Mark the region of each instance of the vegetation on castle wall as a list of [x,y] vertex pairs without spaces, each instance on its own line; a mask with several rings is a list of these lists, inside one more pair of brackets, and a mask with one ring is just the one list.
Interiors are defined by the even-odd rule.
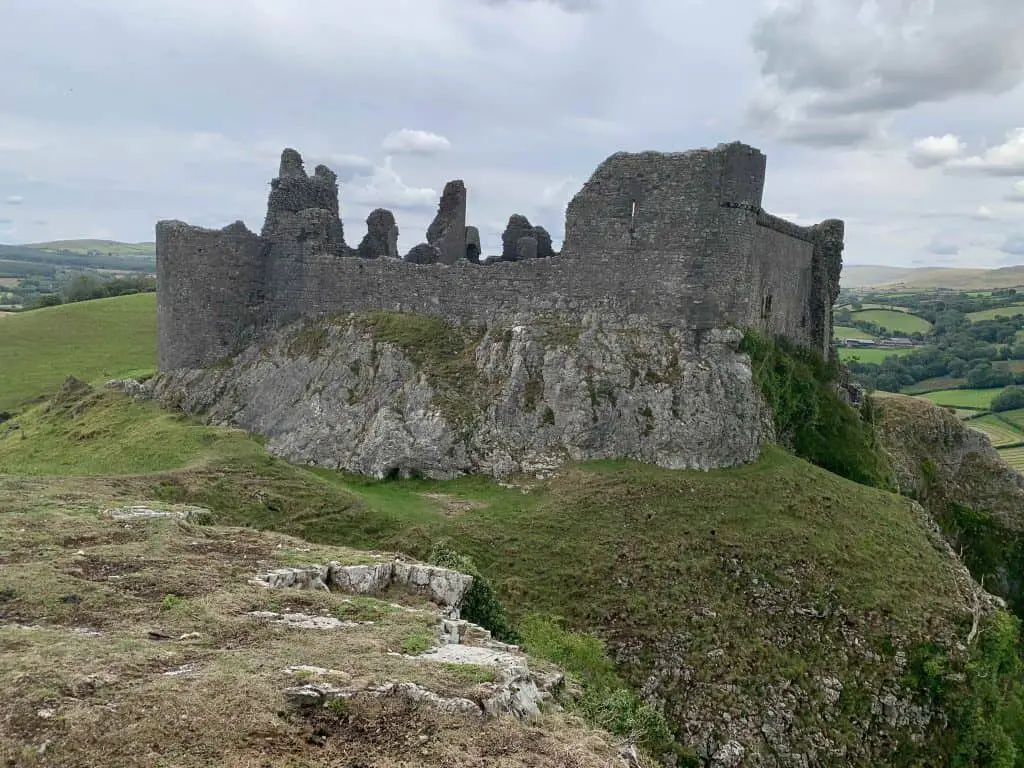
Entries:
[[751,356],[754,379],[772,410],[777,438],[797,455],[839,475],[863,484],[885,489],[893,489],[891,473],[875,432],[870,399],[858,410],[844,401],[837,390],[840,374],[839,361],[826,361],[813,350],[794,345],[783,339],[773,340],[748,330],[739,348]]

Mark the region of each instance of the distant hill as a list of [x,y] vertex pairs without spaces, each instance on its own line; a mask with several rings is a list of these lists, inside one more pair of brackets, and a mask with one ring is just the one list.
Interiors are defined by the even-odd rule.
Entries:
[[110,240],[88,239],[79,239],[25,244],[19,247],[48,252],[68,252],[82,254],[96,253],[126,256],[155,257],[155,242],[146,242],[128,243]]
[[841,286],[847,289],[871,287],[930,289],[938,288],[972,290],[1004,288],[1024,286],[1024,264],[996,269],[927,267],[917,268],[906,268],[875,265],[851,265],[842,267]]

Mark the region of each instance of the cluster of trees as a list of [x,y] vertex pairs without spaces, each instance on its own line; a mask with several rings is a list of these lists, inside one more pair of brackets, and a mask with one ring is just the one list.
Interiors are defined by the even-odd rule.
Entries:
[[43,307],[137,293],[156,291],[156,282],[155,277],[143,274],[134,274],[106,280],[92,273],[79,273],[64,283],[59,291],[40,295],[34,303],[33,307]]

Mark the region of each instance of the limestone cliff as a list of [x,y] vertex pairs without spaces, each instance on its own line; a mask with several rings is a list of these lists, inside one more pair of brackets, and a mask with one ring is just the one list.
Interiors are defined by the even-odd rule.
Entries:
[[968,427],[951,412],[922,399],[889,394],[875,397],[879,433],[897,477],[901,493],[918,499],[930,512],[977,579],[981,580],[989,590],[1007,599],[1018,615],[1024,614],[1024,584],[1021,579],[1021,564],[1024,560],[1024,478],[1005,463],[984,434]]
[[741,336],[735,331],[711,331],[698,335],[636,319],[615,321],[591,315],[575,326],[553,318],[522,325],[494,324],[484,327],[456,327],[433,318],[389,313],[370,313],[307,321],[275,330],[220,367],[164,372],[147,386],[163,404],[202,414],[212,423],[236,425],[269,438],[269,451],[291,461],[348,470],[378,477],[420,475],[439,479],[480,471],[500,478],[519,473],[548,474],[567,459],[631,458],[671,468],[717,468],[754,461],[771,432],[768,413],[752,381],[748,358],[735,350]]

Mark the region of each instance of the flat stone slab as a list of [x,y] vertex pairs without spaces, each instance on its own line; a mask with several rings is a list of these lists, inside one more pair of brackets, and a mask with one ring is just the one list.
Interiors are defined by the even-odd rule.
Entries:
[[300,629],[334,630],[372,624],[374,622],[359,622],[342,620],[328,616],[317,616],[299,613],[288,613],[284,614],[266,611],[255,611],[245,614],[251,618],[269,621],[273,623],[281,624]]
[[130,505],[116,508],[103,509],[103,514],[117,520],[156,519],[162,518],[185,519],[197,515],[211,513],[207,508],[188,506],[178,507],[172,510],[150,508],[144,505]]

